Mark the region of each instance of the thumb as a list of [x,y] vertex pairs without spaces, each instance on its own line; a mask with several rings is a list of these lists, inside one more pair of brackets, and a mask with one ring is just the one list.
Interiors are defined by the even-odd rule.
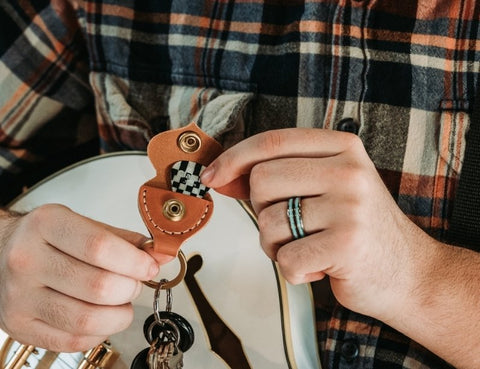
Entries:
[[248,200],[250,197],[249,174],[245,174],[238,177],[229,183],[220,187],[214,188],[215,191],[226,196],[241,200]]

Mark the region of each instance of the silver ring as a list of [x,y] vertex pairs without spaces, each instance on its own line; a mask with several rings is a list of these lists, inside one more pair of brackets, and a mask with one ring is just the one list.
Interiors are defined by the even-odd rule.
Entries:
[[287,215],[291,231],[294,239],[297,239],[305,237],[307,235],[304,228],[301,210],[301,197],[292,197],[288,199]]

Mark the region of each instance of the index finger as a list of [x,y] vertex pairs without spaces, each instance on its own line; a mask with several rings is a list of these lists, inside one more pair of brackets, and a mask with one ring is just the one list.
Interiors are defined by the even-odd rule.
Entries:
[[260,162],[281,158],[294,157],[302,157],[306,158],[335,156],[347,150],[359,140],[357,136],[350,133],[321,129],[289,128],[264,132],[250,137],[224,152],[213,161],[201,175],[201,180],[206,186],[214,188],[221,188],[249,174],[252,168]]
[[[124,230],[119,230],[96,221],[87,218],[74,212],[67,208],[59,205],[51,205],[38,208],[32,212],[39,219],[36,223],[45,225],[38,228],[44,240],[57,249],[77,259],[97,267],[138,280],[147,280],[152,278],[158,273],[158,265],[152,257],[132,243],[137,236],[140,243],[141,235]],[[127,238],[126,233],[131,233]]]

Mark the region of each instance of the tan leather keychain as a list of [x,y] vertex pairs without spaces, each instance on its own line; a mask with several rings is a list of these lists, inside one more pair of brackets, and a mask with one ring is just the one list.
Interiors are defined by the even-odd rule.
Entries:
[[[179,254],[180,247],[184,241],[202,228],[209,220],[213,211],[213,202],[211,196],[207,193],[208,189],[202,185],[199,178],[201,171],[213,161],[223,150],[221,145],[215,140],[203,132],[194,122],[187,126],[179,129],[163,132],[153,137],[147,148],[147,154],[156,171],[156,176],[148,181],[140,187],[138,198],[139,211],[150,233],[152,240],[146,243],[152,247],[151,255],[169,255],[174,257],[179,256],[181,267],[186,269],[186,263],[183,254]],[[178,283],[183,278],[181,269],[180,275],[163,288],[167,289]],[[153,287],[157,286],[156,282],[150,281],[145,284]]]

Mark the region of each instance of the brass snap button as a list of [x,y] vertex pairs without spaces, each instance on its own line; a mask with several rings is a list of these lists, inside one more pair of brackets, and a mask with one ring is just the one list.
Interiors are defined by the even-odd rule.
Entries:
[[199,150],[201,146],[201,140],[199,135],[192,131],[188,131],[183,133],[178,137],[177,144],[180,149],[186,153],[193,153]]
[[172,199],[165,201],[165,202],[163,206],[163,215],[168,219],[172,221],[179,221],[184,217],[185,213],[185,208],[184,204],[180,201],[176,199]]

